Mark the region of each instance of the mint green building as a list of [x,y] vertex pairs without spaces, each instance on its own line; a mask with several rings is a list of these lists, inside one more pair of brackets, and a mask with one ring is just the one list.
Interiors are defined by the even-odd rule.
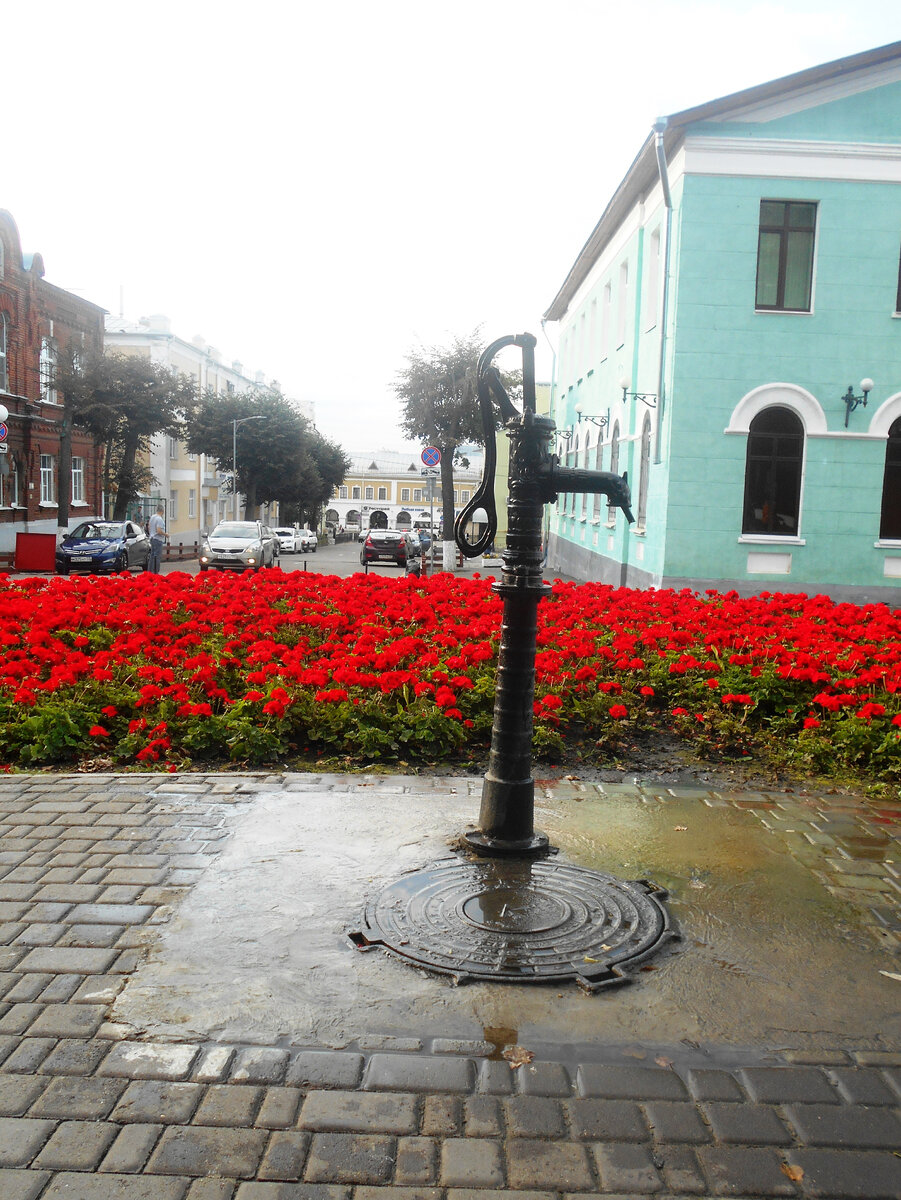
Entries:
[[552,412],[561,435],[557,451],[565,464],[629,473],[636,522],[631,526],[599,496],[560,496],[551,524],[548,567],[582,578],[630,585],[821,593],[840,599],[901,601],[901,46],[900,41],[728,96],[657,121],[544,316],[559,328]]

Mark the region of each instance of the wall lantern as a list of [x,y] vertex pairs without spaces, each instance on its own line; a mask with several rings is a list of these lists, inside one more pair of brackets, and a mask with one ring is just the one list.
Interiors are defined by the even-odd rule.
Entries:
[[622,400],[624,404],[629,396],[640,401],[650,408],[657,408],[657,394],[639,393],[628,390],[631,380],[628,374],[623,373],[618,382],[623,392]]
[[591,415],[585,414],[581,404],[577,404],[575,410],[578,424],[583,420],[594,424],[602,429],[606,427],[609,422],[609,412],[604,415]]
[[848,389],[842,398],[846,408],[845,424],[845,428],[848,428],[850,414],[860,405],[866,408],[868,394],[874,388],[874,383],[872,379],[868,378],[863,378],[860,383],[862,395],[858,396],[853,393],[853,385],[849,385]]

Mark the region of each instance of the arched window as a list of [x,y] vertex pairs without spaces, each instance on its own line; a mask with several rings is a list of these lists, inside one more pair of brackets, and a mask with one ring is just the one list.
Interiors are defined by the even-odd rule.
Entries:
[[901,540],[901,416],[890,425],[886,449],[880,528],[879,538],[887,540]]
[[649,414],[645,414],[642,427],[640,462],[639,485],[637,503],[637,529],[644,529],[646,525],[648,488],[649,481],[651,435],[651,422]]
[[[595,450],[595,456],[594,469],[598,471],[603,470],[603,453],[602,430],[599,435]],[[593,518],[596,522],[600,519],[602,500],[602,494],[597,492],[594,496],[593,507]]]
[[[610,469],[611,473],[619,474],[619,424],[617,421],[614,425],[611,437],[611,446]],[[616,519],[617,510],[616,506],[608,505],[608,524],[615,523]]]
[[784,536],[798,535],[804,441],[804,427],[797,415],[783,406],[774,406],[761,411],[750,423],[747,446],[742,533]]

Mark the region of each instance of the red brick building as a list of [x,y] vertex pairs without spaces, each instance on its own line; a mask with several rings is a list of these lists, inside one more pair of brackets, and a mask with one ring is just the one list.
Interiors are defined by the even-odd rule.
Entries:
[[[23,255],[17,226],[9,213],[0,209],[0,402],[8,411],[7,453],[0,454],[0,553],[15,549],[17,533],[56,533],[58,521],[60,434],[63,408],[54,386],[54,364],[65,349],[74,346],[85,355],[102,350],[104,309],[44,281],[44,262],[39,254]],[[101,478],[102,451],[81,430],[73,430],[70,523],[102,513]]]

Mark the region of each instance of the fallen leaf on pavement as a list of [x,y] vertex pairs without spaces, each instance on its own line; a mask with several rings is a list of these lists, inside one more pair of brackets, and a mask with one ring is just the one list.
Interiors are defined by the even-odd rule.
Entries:
[[665,1056],[661,1055],[655,1058],[655,1063],[659,1066],[668,1068],[673,1066],[673,1060]]
[[516,1045],[505,1048],[502,1053],[503,1058],[509,1063],[511,1069],[515,1069],[532,1061],[534,1057],[534,1053],[519,1045]]
[[901,974],[880,970],[879,973],[889,978],[896,980],[901,981]]
[[800,1182],[804,1177],[804,1170],[799,1166],[794,1166],[782,1163],[781,1168],[782,1172],[793,1182]]
[[675,832],[676,831],[687,831],[688,827],[684,825],[678,825],[674,827]]

